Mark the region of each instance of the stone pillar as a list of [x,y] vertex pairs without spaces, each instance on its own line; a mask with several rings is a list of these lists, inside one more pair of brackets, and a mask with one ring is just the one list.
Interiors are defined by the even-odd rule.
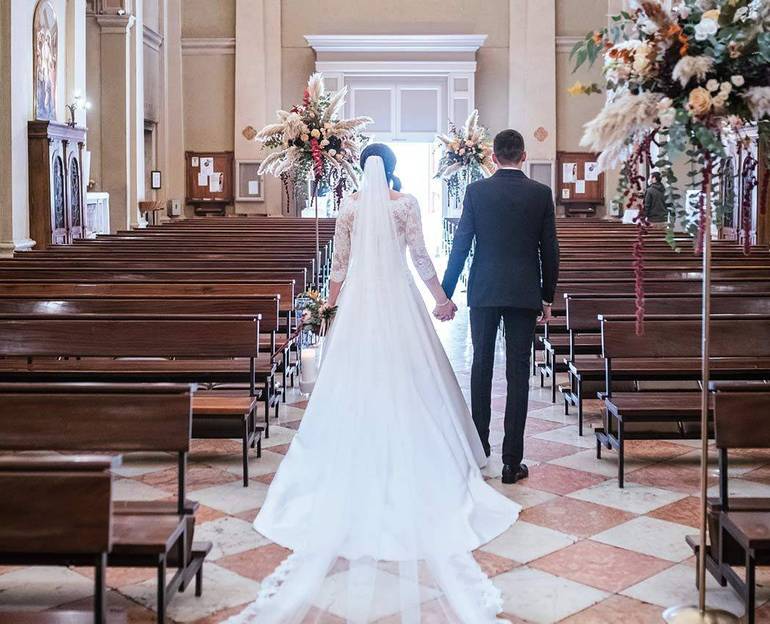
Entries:
[[[251,126],[257,130],[273,120],[281,99],[281,0],[236,0],[236,30],[234,148],[236,160],[257,160],[263,157],[261,146],[243,135],[244,129]],[[236,202],[235,209],[237,213],[281,213],[281,185],[279,180],[268,177],[265,181],[265,202]]]
[[131,145],[132,139],[130,118],[131,112],[131,45],[129,33],[134,23],[134,17],[129,15],[106,14],[95,17],[100,28],[100,69],[99,94],[101,126],[100,141],[100,189],[110,194],[110,225],[112,231],[129,227],[131,223],[129,208],[135,200],[131,195]]
[[0,186],[0,255],[7,255],[13,252],[14,246],[14,224],[12,179],[12,132],[11,127],[12,95],[11,64],[12,60],[11,31],[11,2],[0,3],[0,178],[3,182]]
[[163,186],[158,197],[163,200],[178,199],[184,201],[185,196],[184,139],[184,121],[182,67],[181,22],[182,0],[162,0],[161,22],[163,39],[163,46],[161,60],[160,84],[166,86],[160,88],[161,98],[161,118],[158,127],[158,157],[159,167],[163,174]]
[[509,0],[509,125],[523,134],[530,159],[556,160],[556,15],[555,0]]
[[130,150],[129,155],[129,177],[128,184],[131,201],[127,204],[128,208],[128,218],[130,226],[141,225],[146,225],[138,211],[138,202],[145,200],[144,134],[145,109],[144,92],[144,37],[143,0],[134,2],[134,22],[128,33],[129,40],[130,84],[129,113]]
[[89,15],[95,25],[92,29],[89,44],[89,65],[88,88],[94,101],[92,133],[99,136],[89,136],[89,147],[94,153],[92,157],[92,176],[98,190],[110,193],[110,228],[114,231],[136,225],[139,221],[138,204],[144,197],[144,163],[143,38],[142,3],[128,0],[90,0]]

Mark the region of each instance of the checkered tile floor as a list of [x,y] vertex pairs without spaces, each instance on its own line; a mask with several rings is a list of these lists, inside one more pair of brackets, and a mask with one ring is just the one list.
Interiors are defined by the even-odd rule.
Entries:
[[[627,442],[627,486],[618,490],[614,452],[597,461],[589,425],[583,438],[578,437],[574,416],[565,416],[561,405],[551,406],[548,391],[539,390],[533,378],[525,451],[531,477],[511,487],[501,484],[499,459],[505,386],[502,358],[494,380],[495,410],[493,442],[496,459],[486,471],[491,485],[524,507],[520,519],[510,530],[476,552],[477,559],[504,594],[504,618],[515,623],[642,624],[659,622],[663,607],[695,601],[694,561],[683,539],[697,526],[698,453],[694,442]],[[175,597],[168,610],[173,621],[215,624],[235,613],[254,598],[260,582],[289,552],[268,542],[252,530],[251,522],[263,501],[270,482],[302,418],[305,400],[293,391],[282,411],[261,459],[251,458],[252,481],[249,489],[241,486],[239,441],[194,441],[188,477],[190,498],[201,502],[196,539],[211,540],[215,546],[205,566],[204,595],[196,599],[191,591]],[[0,567],[0,609],[89,608],[91,597],[91,571],[87,569]],[[149,500],[170,498],[175,487],[175,465],[170,456],[126,456],[116,484],[117,498]],[[127,609],[131,624],[154,622],[155,579],[153,569],[110,569],[108,575],[110,605]],[[741,495],[770,496],[770,455],[748,455],[732,464],[734,491]],[[439,328],[464,390],[469,387],[470,349],[466,309],[454,323]],[[732,591],[709,582],[709,603],[742,614],[742,603]],[[770,574],[760,574],[758,622],[770,622]],[[342,622],[337,617],[323,621]]]

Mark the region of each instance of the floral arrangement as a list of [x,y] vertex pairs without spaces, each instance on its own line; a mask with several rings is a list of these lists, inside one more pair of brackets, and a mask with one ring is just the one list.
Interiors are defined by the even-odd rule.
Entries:
[[[643,211],[641,167],[658,167],[667,183],[670,209],[668,237],[673,244],[673,225],[679,212],[684,210],[672,164],[674,153],[685,153],[691,169],[690,185],[701,189],[698,208],[700,215],[695,251],[700,250],[704,234],[707,195],[711,196],[712,180],[726,154],[725,144],[737,144],[740,150],[750,141],[746,130],[757,126],[763,144],[770,138],[770,3],[764,0],[635,0],[630,10],[611,17],[608,28],[587,34],[571,51],[575,69],[602,58],[607,101],[598,116],[587,124],[581,145],[601,153],[600,166],[605,169],[623,162],[619,192],[621,206],[638,209],[639,236],[635,248],[637,287],[637,332],[642,332],[643,307],[643,238],[649,223]],[[602,91],[601,86],[576,84],[571,93],[592,93]],[[657,147],[657,160],[652,159],[653,144]],[[759,199],[765,206],[767,188]],[[742,227],[749,228],[745,216]],[[749,232],[743,231],[744,243]]]
[[360,132],[373,121],[367,117],[341,119],[339,115],[344,105],[347,90],[346,86],[335,92],[327,92],[324,87],[322,74],[316,73],[310,76],[301,104],[292,107],[289,111],[281,110],[277,112],[278,122],[267,126],[257,133],[255,139],[266,147],[275,150],[264,159],[259,170],[259,174],[268,173],[282,178],[288,197],[289,193],[289,182],[302,184],[309,179],[313,182],[314,194],[318,194],[321,187],[333,190],[338,201],[347,187],[356,183],[358,175],[357,165],[361,150],[367,140]]
[[303,329],[307,330],[318,336],[325,335],[337,311],[337,307],[330,307],[319,291],[313,290],[309,290],[302,294],[298,299],[298,306],[302,311],[300,318],[300,323]]
[[450,200],[461,201],[466,186],[472,182],[492,174],[495,168],[492,158],[492,146],[489,140],[487,129],[479,124],[478,111],[474,110],[467,119],[463,127],[458,128],[454,123],[450,123],[448,135],[441,134],[437,137],[443,152],[439,161],[435,178],[444,180],[447,184],[448,193]]

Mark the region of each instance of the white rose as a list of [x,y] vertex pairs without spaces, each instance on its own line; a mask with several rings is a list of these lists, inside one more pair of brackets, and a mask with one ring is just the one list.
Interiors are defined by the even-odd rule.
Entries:
[[716,20],[708,18],[703,18],[695,28],[695,38],[699,41],[703,41],[709,38],[709,36],[716,34],[718,30],[718,23]]
[[740,87],[744,86],[745,82],[745,80],[744,76],[740,75],[732,75],[731,80],[732,84],[736,87]]
[[732,92],[733,86],[731,83],[726,81],[721,84],[720,88],[720,92],[725,94],[728,95]]
[[328,152],[329,155],[333,157],[334,156],[335,156],[337,152],[336,151],[335,149],[329,149]]
[[323,139],[320,143],[321,146],[324,147],[328,145],[329,145],[329,140],[325,139]]
[[711,92],[715,92],[719,90],[720,86],[720,83],[715,79],[710,79],[706,84],[706,88]]
[[648,18],[645,18],[639,22],[639,27],[645,34],[652,35],[656,33],[659,29],[659,25],[654,22]]

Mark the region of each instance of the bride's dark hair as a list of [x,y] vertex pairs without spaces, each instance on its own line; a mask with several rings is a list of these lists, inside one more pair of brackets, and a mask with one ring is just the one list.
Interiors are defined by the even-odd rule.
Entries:
[[386,176],[389,183],[393,190],[398,192],[401,188],[401,181],[394,173],[397,163],[397,159],[393,150],[386,145],[381,143],[371,143],[362,151],[360,159],[360,165],[363,170],[366,160],[371,156],[378,156],[383,160]]

